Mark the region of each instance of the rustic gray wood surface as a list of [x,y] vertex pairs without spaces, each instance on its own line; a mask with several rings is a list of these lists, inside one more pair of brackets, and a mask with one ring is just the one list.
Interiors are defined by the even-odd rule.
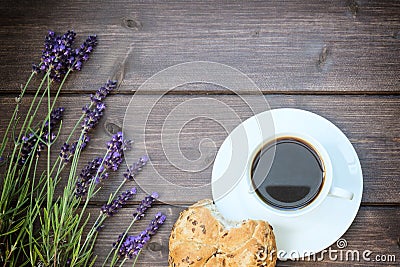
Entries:
[[[359,156],[364,176],[364,191],[360,210],[353,224],[343,237],[347,240],[349,249],[362,251],[368,249],[374,254],[396,255],[396,262],[352,262],[324,260],[317,266],[397,266],[400,260],[400,119],[400,1],[310,1],[194,2],[124,1],[3,1],[0,5],[0,55],[1,59],[0,70],[0,133],[4,132],[20,87],[30,73],[31,63],[39,60],[43,39],[49,28],[60,33],[72,28],[78,33],[77,40],[82,40],[89,34],[98,34],[99,45],[81,72],[73,74],[65,85],[58,105],[66,107],[64,123],[59,142],[71,131],[74,122],[80,115],[81,107],[89,101],[89,95],[110,78],[119,79],[120,87],[106,100],[107,106],[105,116],[93,134],[91,143],[83,156],[82,164],[103,153],[103,145],[112,134],[121,129],[125,111],[133,94],[148,78],[170,66],[191,61],[212,61],[228,65],[241,71],[254,81],[263,93],[271,108],[290,107],[312,111],[330,120],[342,130],[353,144]],[[252,112],[240,98],[225,88],[206,84],[179,86],[163,97],[153,108],[146,125],[146,143],[135,143],[138,158],[145,144],[151,159],[151,165],[168,180],[185,188],[209,184],[215,151],[211,147],[205,154],[204,170],[197,172],[184,172],[170,163],[164,153],[160,137],[163,123],[170,112],[180,103],[205,96],[223,102],[234,110],[241,121],[253,116]],[[203,198],[211,198],[211,191],[204,190],[192,195],[178,189],[161,196],[168,204],[159,202],[149,215],[159,210],[169,215],[167,222],[141,255],[137,266],[167,266],[169,231],[183,207]],[[212,138],[217,149],[229,133],[219,124],[205,118],[198,118],[186,124],[179,137],[183,155],[190,159],[199,158],[199,142],[205,138]],[[146,194],[141,190],[138,196],[115,217],[111,219],[100,234],[96,249],[100,259],[104,258],[117,236],[129,224],[135,204]],[[101,192],[90,205],[90,210],[96,217],[99,207],[118,186],[124,170],[119,170],[104,184]],[[138,177],[140,184],[155,191],[163,191],[145,170]],[[146,92],[138,98],[138,110],[146,106],[157,92]],[[316,266],[315,262],[288,262],[279,262],[277,266]],[[22,105],[23,112],[32,96],[28,94]],[[226,121],[229,127],[237,126],[237,121]],[[135,230],[143,228],[147,222],[139,222]],[[240,93],[253,94],[248,88],[242,88]],[[216,112],[222,112],[218,106],[209,106]],[[136,183],[126,184],[125,189]]]

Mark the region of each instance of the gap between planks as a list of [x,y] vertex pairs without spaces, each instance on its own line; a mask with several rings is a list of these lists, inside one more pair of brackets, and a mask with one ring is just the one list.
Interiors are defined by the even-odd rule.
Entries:
[[[393,91],[347,91],[287,91],[283,90],[265,91],[261,90],[260,92],[264,95],[292,95],[309,96],[314,95],[321,96],[325,95],[344,96],[373,96],[396,97],[400,97],[400,91],[397,92]],[[221,96],[225,95],[229,96],[237,94],[229,90],[223,91],[219,91],[195,90],[191,91],[183,90],[173,90],[166,93],[162,92],[153,91],[149,92],[140,92],[140,95],[175,95],[184,96],[207,95],[214,95]],[[94,87],[92,91],[86,90],[63,90],[60,94],[60,96],[69,97],[75,97],[83,95],[88,95],[94,92],[96,89]],[[13,97],[17,96],[21,92],[17,91],[0,91],[0,97]],[[110,95],[130,95],[134,96],[137,92],[136,90],[128,91],[121,91],[117,90],[111,93]],[[259,93],[255,94],[248,91],[242,91],[239,95],[259,95]],[[32,91],[27,91],[24,96],[28,97],[32,97],[36,94]],[[53,92],[51,96],[54,96]]]

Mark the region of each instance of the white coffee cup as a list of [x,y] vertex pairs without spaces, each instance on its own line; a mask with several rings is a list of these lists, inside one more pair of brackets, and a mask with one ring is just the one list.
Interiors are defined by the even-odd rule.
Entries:
[[[331,160],[325,148],[314,138],[304,133],[287,132],[277,134],[266,139],[251,151],[248,163],[247,164],[247,169],[245,173],[246,179],[245,179],[248,183],[248,187],[256,200],[276,216],[293,217],[304,215],[321,205],[322,202],[328,197],[334,197],[351,200],[354,194],[342,188],[338,187],[333,184],[333,173]],[[284,140],[289,139],[297,140],[313,150],[317,155],[322,166],[323,175],[322,182],[319,188],[317,195],[311,200],[303,206],[298,208],[289,208],[291,209],[279,208],[270,204],[256,193],[256,185],[253,184],[251,171],[254,160],[256,156],[267,143],[272,143],[277,140]],[[267,164],[273,164],[272,163],[265,163]]]

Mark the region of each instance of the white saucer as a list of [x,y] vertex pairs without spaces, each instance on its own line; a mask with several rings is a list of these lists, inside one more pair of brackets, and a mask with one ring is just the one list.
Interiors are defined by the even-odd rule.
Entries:
[[[304,110],[284,108],[267,111],[253,116],[234,129],[221,146],[215,160],[212,173],[212,191],[214,200],[218,209],[224,217],[231,220],[260,219],[268,221],[274,227],[278,251],[278,256],[282,259],[289,258],[293,259],[319,252],[330,246],[342,236],[350,226],[356,216],[361,202],[363,186],[363,179],[360,163],[355,150],[350,142],[339,128],[323,117]],[[246,170],[251,163],[254,152],[267,135],[271,135],[271,129],[276,134],[288,132],[294,132],[307,134],[321,143],[328,153],[332,163],[333,171],[333,185],[355,193],[352,200],[333,197],[327,197],[320,206],[303,216],[295,217],[281,217],[271,216],[260,203],[246,176]]]

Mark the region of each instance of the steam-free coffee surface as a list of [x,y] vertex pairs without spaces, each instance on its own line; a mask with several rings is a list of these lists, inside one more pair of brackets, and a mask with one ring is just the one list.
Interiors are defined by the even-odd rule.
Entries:
[[252,182],[259,197],[268,204],[281,209],[295,209],[303,207],[309,204],[318,194],[324,179],[324,173],[323,166],[319,157],[312,147],[304,142],[294,138],[282,138],[276,140],[272,143],[265,145],[256,156],[253,161],[251,172]]

